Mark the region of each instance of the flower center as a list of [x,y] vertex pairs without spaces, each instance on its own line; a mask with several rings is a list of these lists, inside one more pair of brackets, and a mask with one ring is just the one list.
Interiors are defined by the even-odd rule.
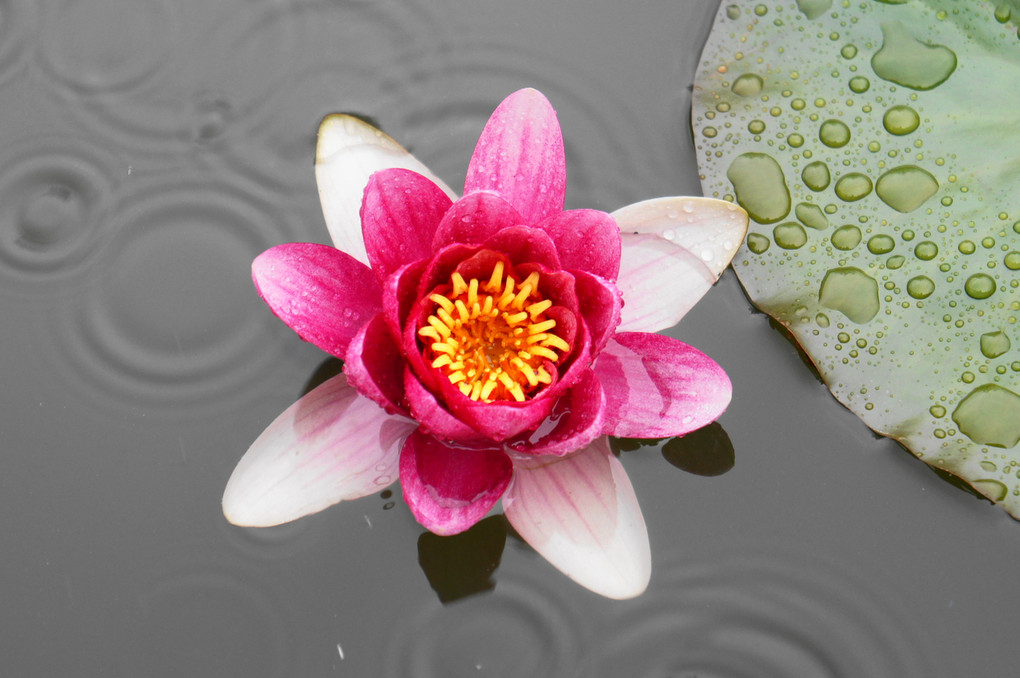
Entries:
[[489,279],[484,283],[474,278],[467,282],[459,272],[452,273],[450,296],[434,293],[428,298],[435,303],[434,313],[427,318],[428,325],[418,330],[419,337],[432,341],[424,353],[433,365],[472,400],[487,402],[506,400],[524,401],[527,396],[542,385],[551,383],[552,377],[545,363],[555,363],[571,346],[553,331],[557,322],[544,314],[553,304],[538,292],[540,275],[536,270],[519,283],[509,276],[504,277],[504,263],[498,260]]

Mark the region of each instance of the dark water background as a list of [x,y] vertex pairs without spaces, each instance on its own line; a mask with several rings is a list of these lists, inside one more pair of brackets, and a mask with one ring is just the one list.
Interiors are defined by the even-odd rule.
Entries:
[[645,512],[654,554],[649,593],[627,603],[604,600],[569,582],[491,517],[462,542],[423,536],[396,491],[350,503],[281,528],[248,531],[228,525],[219,511],[222,486],[250,442],[313,381],[325,357],[290,334],[256,298],[247,269],[256,253],[282,241],[327,241],[311,167],[319,118],[336,109],[369,115],[449,182],[459,184],[481,125],[502,97],[523,85],[541,88],[560,112],[569,163],[568,206],[612,209],[653,196],[700,193],[688,113],[693,72],[718,3],[679,0],[458,2],[445,0],[0,0],[0,529],[0,676],[402,676],[881,677],[1008,675],[1020,664],[1020,644],[1012,640],[1020,594],[1020,528],[1005,513],[950,486],[890,441],[877,438],[829,396],[787,341],[751,308],[730,271],[672,334],[704,349],[725,367],[734,381],[735,400],[705,444],[732,444],[733,468],[690,460],[691,451],[645,448],[621,453]]

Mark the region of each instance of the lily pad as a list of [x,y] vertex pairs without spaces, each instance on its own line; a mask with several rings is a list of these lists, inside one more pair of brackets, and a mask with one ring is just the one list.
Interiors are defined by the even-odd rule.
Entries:
[[958,477],[1020,519],[1020,116],[1019,3],[941,0],[740,0],[722,4],[696,76],[692,121],[705,195],[739,202],[753,218],[747,242],[732,264],[753,302],[787,327],[811,358],[834,395],[875,431],[900,441],[920,459]]

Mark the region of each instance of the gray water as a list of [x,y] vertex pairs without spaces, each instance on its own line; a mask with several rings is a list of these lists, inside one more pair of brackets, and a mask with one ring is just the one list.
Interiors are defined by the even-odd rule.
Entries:
[[290,241],[327,241],[312,173],[315,132],[322,115],[339,110],[368,115],[452,185],[460,184],[481,125],[503,96],[523,86],[539,87],[558,110],[568,148],[568,206],[612,209],[653,196],[700,193],[688,114],[694,70],[718,3],[689,1],[297,0],[0,0],[0,355],[2,456],[0,460],[0,676],[444,676],[741,678],[747,676],[941,677],[1008,674],[1020,663],[1020,645],[1009,640],[1020,595],[1020,527],[1002,511],[950,486],[891,441],[875,437],[814,378],[792,345],[751,308],[731,271],[671,333],[713,355],[734,380],[734,402],[704,440],[724,457],[718,465],[690,451],[645,447],[620,453],[644,509],[652,543],[653,575],[648,594],[625,603],[604,600],[569,582],[492,517],[457,542],[422,534],[396,488],[275,529],[248,530],[228,525],[220,512],[221,491],[236,461],[267,424],[334,365],[291,333],[260,303],[249,280],[249,261],[267,246]]

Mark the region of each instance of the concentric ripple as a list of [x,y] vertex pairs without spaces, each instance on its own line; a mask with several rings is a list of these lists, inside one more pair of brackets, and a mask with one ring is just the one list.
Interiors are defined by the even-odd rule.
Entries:
[[54,332],[66,376],[80,380],[89,393],[99,391],[136,406],[174,405],[186,409],[218,407],[223,397],[240,391],[245,382],[257,379],[282,351],[278,324],[262,306],[250,283],[251,260],[271,245],[296,239],[282,227],[287,217],[238,187],[214,181],[167,186],[138,184],[115,217],[114,236],[102,260],[103,277],[88,287],[83,296],[56,316]]
[[506,678],[558,678],[574,675],[588,644],[585,634],[586,622],[559,593],[533,581],[519,581],[504,574],[500,578],[494,593],[473,596],[450,606],[442,606],[434,600],[405,616],[394,631],[389,647],[385,648],[385,669],[381,674],[387,678],[445,678],[464,675],[497,675]]
[[217,524],[225,540],[230,543],[246,558],[250,557],[271,560],[293,557],[316,544],[319,534],[311,528],[313,522],[298,520],[271,527],[248,528],[231,525],[225,520],[216,520]]
[[100,3],[66,0],[49,12],[43,25],[41,55],[45,67],[62,82],[83,94],[90,94],[129,89],[151,78],[153,73],[167,62],[167,54],[175,44],[176,13],[170,0],[148,0],[141,2],[130,0],[110,0]]
[[201,77],[205,92],[213,93],[230,124],[217,129],[202,124],[208,116],[194,118],[199,127],[190,134],[194,140],[208,144],[210,131],[215,133],[230,170],[258,180],[272,190],[307,189],[312,181],[310,167],[318,124],[325,115],[339,110],[355,112],[376,108],[387,79],[404,68],[409,50],[435,48],[431,16],[413,2],[370,2],[338,3],[325,0],[293,0],[289,2],[257,2],[242,16],[228,16],[211,29],[206,40],[220,46],[217,60],[205,60]]
[[883,591],[829,563],[812,558],[745,551],[738,553],[725,553],[697,562],[680,564],[678,558],[664,557],[666,564],[653,579],[653,588],[610,624],[617,630],[602,647],[596,663],[604,676],[680,676],[686,678],[835,678],[845,676],[868,676],[874,678],[929,678],[955,674],[943,663],[935,663],[933,650],[919,625],[900,608],[892,591]]
[[210,675],[237,675],[279,677],[296,675],[295,661],[301,661],[294,649],[295,643],[289,622],[291,615],[281,603],[268,595],[269,587],[235,566],[227,568],[215,563],[197,563],[156,574],[137,594],[138,614],[130,625],[120,656],[121,675],[149,676],[153,678]]
[[514,43],[506,44],[500,36],[486,35],[470,44],[461,40],[455,53],[441,62],[422,57],[395,74],[404,80],[392,89],[400,95],[375,111],[386,131],[400,141],[454,187],[462,185],[467,164],[482,126],[494,107],[506,94],[522,87],[537,87],[549,98],[558,113],[568,151],[568,203],[609,210],[653,194],[670,172],[674,159],[672,147],[660,143],[643,118],[630,108],[626,101],[611,97],[612,90],[587,70],[558,57]]
[[0,152],[5,161],[0,166],[0,278],[7,280],[2,289],[30,293],[50,292],[50,288],[39,283],[73,278],[92,262],[100,245],[116,187],[119,182],[120,161],[109,153],[71,137],[27,138]]
[[21,64],[32,44],[30,39],[35,33],[35,27],[37,3],[32,0],[0,0],[0,83],[17,70],[17,66]]

